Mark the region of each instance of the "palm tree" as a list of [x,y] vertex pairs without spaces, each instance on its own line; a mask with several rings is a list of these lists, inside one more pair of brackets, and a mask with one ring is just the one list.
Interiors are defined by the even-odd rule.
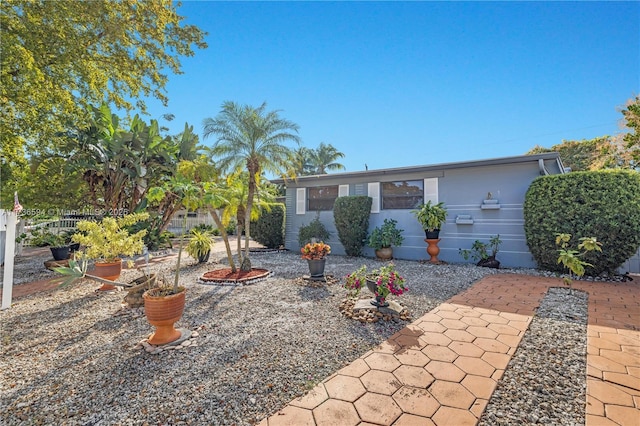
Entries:
[[288,161],[292,157],[291,150],[284,143],[291,141],[299,143],[300,139],[297,135],[298,125],[279,116],[279,111],[266,111],[266,102],[257,108],[247,105],[240,105],[234,102],[228,101],[223,103],[221,112],[214,118],[206,118],[203,122],[203,132],[204,138],[214,135],[218,137],[210,150],[212,157],[216,160],[216,164],[221,170],[237,172],[246,168],[248,175],[248,185],[247,206],[245,214],[245,244],[244,255],[241,261],[241,270],[246,271],[252,269],[249,257],[250,219],[256,187],[256,180],[264,170],[277,174],[288,167]]
[[339,151],[330,144],[326,144],[322,141],[316,150],[311,150],[311,166],[315,174],[326,174],[328,170],[344,170],[345,166],[337,162],[337,159],[344,158],[345,154]]

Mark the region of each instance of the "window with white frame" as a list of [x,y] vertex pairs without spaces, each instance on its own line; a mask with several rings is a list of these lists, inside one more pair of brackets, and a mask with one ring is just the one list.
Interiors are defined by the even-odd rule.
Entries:
[[424,180],[407,180],[405,181],[381,182],[382,209],[413,209],[418,207],[424,200]]
[[333,210],[334,204],[339,192],[338,185],[333,185],[331,186],[325,186],[311,187],[307,188],[307,210],[312,211],[329,210]]

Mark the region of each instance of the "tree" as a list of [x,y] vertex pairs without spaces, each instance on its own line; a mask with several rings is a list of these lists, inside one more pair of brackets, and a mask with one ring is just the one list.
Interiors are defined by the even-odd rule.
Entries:
[[322,141],[316,150],[311,150],[310,164],[315,174],[326,174],[328,170],[344,170],[345,166],[337,162],[338,159],[343,158],[345,155],[330,144],[326,144]]
[[256,182],[264,170],[278,175],[289,167],[289,161],[292,156],[292,151],[285,144],[289,142],[299,143],[298,130],[298,125],[279,116],[279,111],[266,111],[266,102],[257,108],[247,105],[241,105],[228,101],[223,103],[221,112],[214,118],[206,118],[203,122],[203,137],[218,136],[210,151],[212,158],[216,160],[216,165],[223,171],[229,171],[238,172],[246,168],[248,175],[248,183],[247,206],[245,214],[245,247],[241,262],[241,270],[246,271],[252,269],[249,257],[250,217],[253,206],[257,183]]
[[621,111],[624,117],[625,125],[630,131],[624,135],[623,139],[625,143],[625,148],[629,150],[634,167],[640,166],[640,96],[635,96],[635,98],[627,101],[626,108]]
[[147,109],[141,96],[153,96],[166,104],[165,86],[168,80],[167,70],[178,75],[181,71],[180,56],[194,56],[194,47],[205,48],[204,32],[192,25],[183,25],[184,18],[177,13],[180,4],[167,0],[136,2],[121,0],[100,0],[86,1],[64,0],[5,0],[0,3],[0,46],[2,54],[0,58],[0,141],[4,162],[11,164],[20,160],[21,148],[27,143],[32,150],[54,144],[56,133],[71,127],[82,127],[89,118],[82,110],[90,104],[108,103],[129,111],[138,108],[143,112]]
[[572,171],[580,171],[597,170],[615,168],[633,168],[633,162],[630,151],[626,148],[623,139],[623,134],[618,134],[612,137],[608,136],[597,137],[593,139],[577,141],[573,140],[563,140],[561,144],[554,145],[550,148],[545,148],[538,145],[526,153],[527,155],[548,152],[558,152],[565,166],[570,167]]

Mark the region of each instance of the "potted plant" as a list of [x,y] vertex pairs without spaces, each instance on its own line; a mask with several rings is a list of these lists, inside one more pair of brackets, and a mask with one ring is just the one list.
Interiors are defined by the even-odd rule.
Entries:
[[[76,224],[79,231],[73,235],[72,240],[84,246],[82,256],[94,261],[95,269],[93,275],[112,281],[117,280],[120,275],[122,267],[121,256],[131,256],[142,253],[144,248],[143,238],[147,231],[143,229],[131,235],[125,228],[148,218],[148,213],[134,213],[118,218],[106,217],[99,221],[80,221]],[[115,286],[104,283],[100,290],[114,290]]]
[[411,211],[416,217],[426,234],[426,239],[435,239],[439,238],[439,233],[441,226],[445,223],[447,215],[447,211],[442,201],[433,205],[430,199],[426,204],[422,204],[415,210]]
[[350,297],[357,297],[364,283],[366,283],[367,287],[375,296],[375,300],[370,301],[372,305],[378,307],[385,307],[389,305],[386,299],[389,294],[400,296],[409,289],[405,286],[406,279],[400,275],[396,269],[395,264],[389,263],[368,273],[366,265],[362,266],[352,273],[346,276],[344,287],[348,290]]
[[379,227],[374,228],[369,236],[367,244],[375,250],[376,257],[382,260],[390,260],[393,256],[392,246],[399,246],[403,243],[404,239],[402,235],[403,230],[396,227],[397,221],[393,219],[384,219],[383,225]]
[[326,261],[326,257],[331,251],[331,247],[327,244],[323,242],[310,242],[301,248],[301,258],[307,260],[311,278],[319,278],[324,276],[324,270]]
[[[477,266],[495,268],[499,268],[500,263],[496,258],[501,241],[499,234],[498,235],[491,237],[488,244],[477,240],[473,242],[471,249],[459,249],[459,254],[466,260],[472,258],[477,261]],[[489,254],[489,250],[491,250],[491,254]]]
[[211,251],[211,247],[214,242],[209,231],[202,231],[195,229],[190,230],[191,237],[185,248],[186,252],[193,258],[198,259],[198,263],[203,263],[208,261]]
[[54,260],[59,261],[65,260],[70,258],[70,248],[66,240],[64,235],[60,234],[47,233],[44,237],[45,240],[49,246]]

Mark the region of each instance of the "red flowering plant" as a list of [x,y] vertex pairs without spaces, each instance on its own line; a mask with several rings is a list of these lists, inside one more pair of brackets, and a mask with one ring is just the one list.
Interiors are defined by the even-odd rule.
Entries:
[[397,271],[393,263],[389,263],[368,273],[365,264],[352,273],[348,274],[345,279],[344,287],[348,290],[350,297],[356,297],[359,293],[362,287],[367,281],[375,283],[375,290],[374,294],[379,297],[382,303],[387,298],[389,294],[399,296],[409,290],[405,285],[406,280]]
[[307,243],[302,249],[301,247],[302,259],[309,260],[320,260],[325,258],[331,251],[331,247],[327,244],[323,242]]

